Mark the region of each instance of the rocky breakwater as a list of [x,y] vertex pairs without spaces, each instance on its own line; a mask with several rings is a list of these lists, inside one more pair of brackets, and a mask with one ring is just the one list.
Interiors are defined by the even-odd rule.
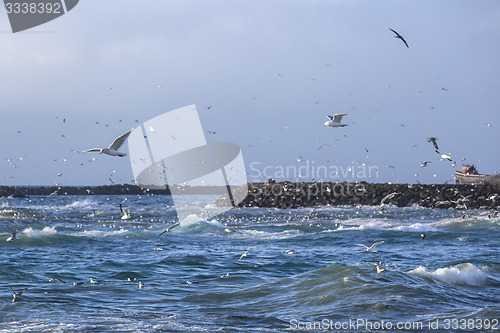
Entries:
[[429,184],[383,184],[339,182],[335,183],[327,182],[314,183],[302,182],[277,182],[270,180],[266,183],[249,183],[249,195],[238,205],[242,207],[291,208],[322,206],[351,205],[370,205],[391,204],[401,207],[416,205],[432,208],[475,209],[497,209],[500,205],[500,185]]

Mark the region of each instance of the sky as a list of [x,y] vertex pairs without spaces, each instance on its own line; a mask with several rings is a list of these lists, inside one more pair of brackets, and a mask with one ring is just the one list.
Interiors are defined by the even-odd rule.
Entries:
[[[135,182],[129,159],[81,152],[94,147],[105,147],[121,134],[158,115],[187,105],[196,104],[207,142],[233,142],[241,147],[249,181],[281,180],[364,181],[375,183],[443,183],[450,180],[463,163],[475,164],[480,173],[500,173],[500,42],[500,2],[493,0],[406,1],[338,0],[206,0],[148,1],[109,0],[105,1],[81,1],[68,13],[50,22],[22,32],[12,33],[5,9],[0,9],[0,185],[108,185]],[[342,122],[349,125],[341,128],[322,126],[328,114],[347,113]],[[436,137],[441,152],[450,155],[455,163],[440,159],[427,137]],[[389,29],[397,30],[409,44],[408,49]],[[426,167],[419,166],[425,161],[431,161]]]

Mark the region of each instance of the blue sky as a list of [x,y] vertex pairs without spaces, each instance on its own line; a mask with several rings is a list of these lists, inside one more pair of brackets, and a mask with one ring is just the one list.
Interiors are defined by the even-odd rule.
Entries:
[[[134,182],[129,159],[80,152],[86,149],[108,145],[116,137],[142,122],[168,111],[195,103],[205,131],[207,141],[226,141],[240,144],[251,182],[282,174],[288,167],[288,180],[309,179],[416,183],[442,183],[449,180],[465,159],[484,173],[500,173],[500,157],[497,146],[500,141],[500,3],[496,1],[325,1],[256,0],[250,1],[152,1],[146,2],[109,0],[105,1],[82,1],[69,13],[53,21],[23,32],[12,34],[5,10],[0,10],[0,86],[1,96],[0,185],[96,185]],[[342,128],[322,127],[326,114],[350,113],[342,120],[350,126]],[[435,135],[442,153],[451,153],[456,165],[440,159],[426,138]],[[338,177],[303,171],[313,166],[339,171]],[[409,49],[388,29],[395,29],[408,40]],[[372,171],[370,177],[361,175],[359,170]],[[422,161],[432,161],[426,168],[419,167]],[[291,172],[300,168],[304,176]]]

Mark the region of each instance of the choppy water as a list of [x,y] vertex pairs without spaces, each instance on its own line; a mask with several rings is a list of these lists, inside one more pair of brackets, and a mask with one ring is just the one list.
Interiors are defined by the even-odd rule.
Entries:
[[[0,332],[280,332],[321,329],[342,332],[389,331],[399,332],[413,325],[414,331],[488,331],[500,328],[500,266],[499,247],[500,216],[488,217],[488,211],[435,210],[422,208],[372,207],[328,207],[288,210],[249,208],[232,210],[217,219],[237,232],[228,233],[216,223],[186,223],[159,237],[160,233],[174,222],[175,212],[169,196],[34,196],[28,199],[6,198],[0,200]],[[122,222],[118,207],[122,202],[134,217]],[[376,253],[368,253],[358,243],[369,245],[383,240]],[[16,290],[28,288],[18,302],[13,302],[10,287]],[[193,200],[202,202],[206,197],[186,197],[186,205]],[[386,271],[378,274],[374,262],[380,262]],[[18,239],[12,242],[4,241],[16,230]],[[457,237],[469,236],[468,242],[460,242]],[[90,284],[90,277],[100,280],[100,284]],[[67,282],[49,282],[50,276]],[[294,250],[297,254],[285,254],[285,250]],[[241,255],[248,250],[247,254],[237,263]]]

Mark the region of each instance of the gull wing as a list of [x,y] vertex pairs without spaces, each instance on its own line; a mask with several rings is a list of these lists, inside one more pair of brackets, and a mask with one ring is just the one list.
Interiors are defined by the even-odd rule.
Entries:
[[340,123],[341,120],[343,116],[347,116],[349,114],[335,114],[333,117],[332,121],[335,122]]
[[394,30],[390,28],[389,29],[399,37],[401,37],[401,35],[397,32]]
[[374,248],[379,245],[383,243],[384,243],[384,241],[380,241],[375,243],[370,247],[373,248]]
[[121,203],[120,205],[120,209],[122,216],[126,216],[127,214],[127,213],[123,207]]
[[108,149],[113,150],[118,150],[130,134],[132,130],[129,130],[129,131],[123,134],[114,140],[112,144],[110,145]]
[[93,148],[91,149],[83,151],[85,152],[100,152],[101,150],[101,148]]
[[431,137],[427,139],[428,142],[432,142],[432,143],[435,148],[435,149],[439,149],[436,141],[438,139],[434,137]]
[[331,121],[333,121],[334,117],[332,116],[326,115],[327,118]]

